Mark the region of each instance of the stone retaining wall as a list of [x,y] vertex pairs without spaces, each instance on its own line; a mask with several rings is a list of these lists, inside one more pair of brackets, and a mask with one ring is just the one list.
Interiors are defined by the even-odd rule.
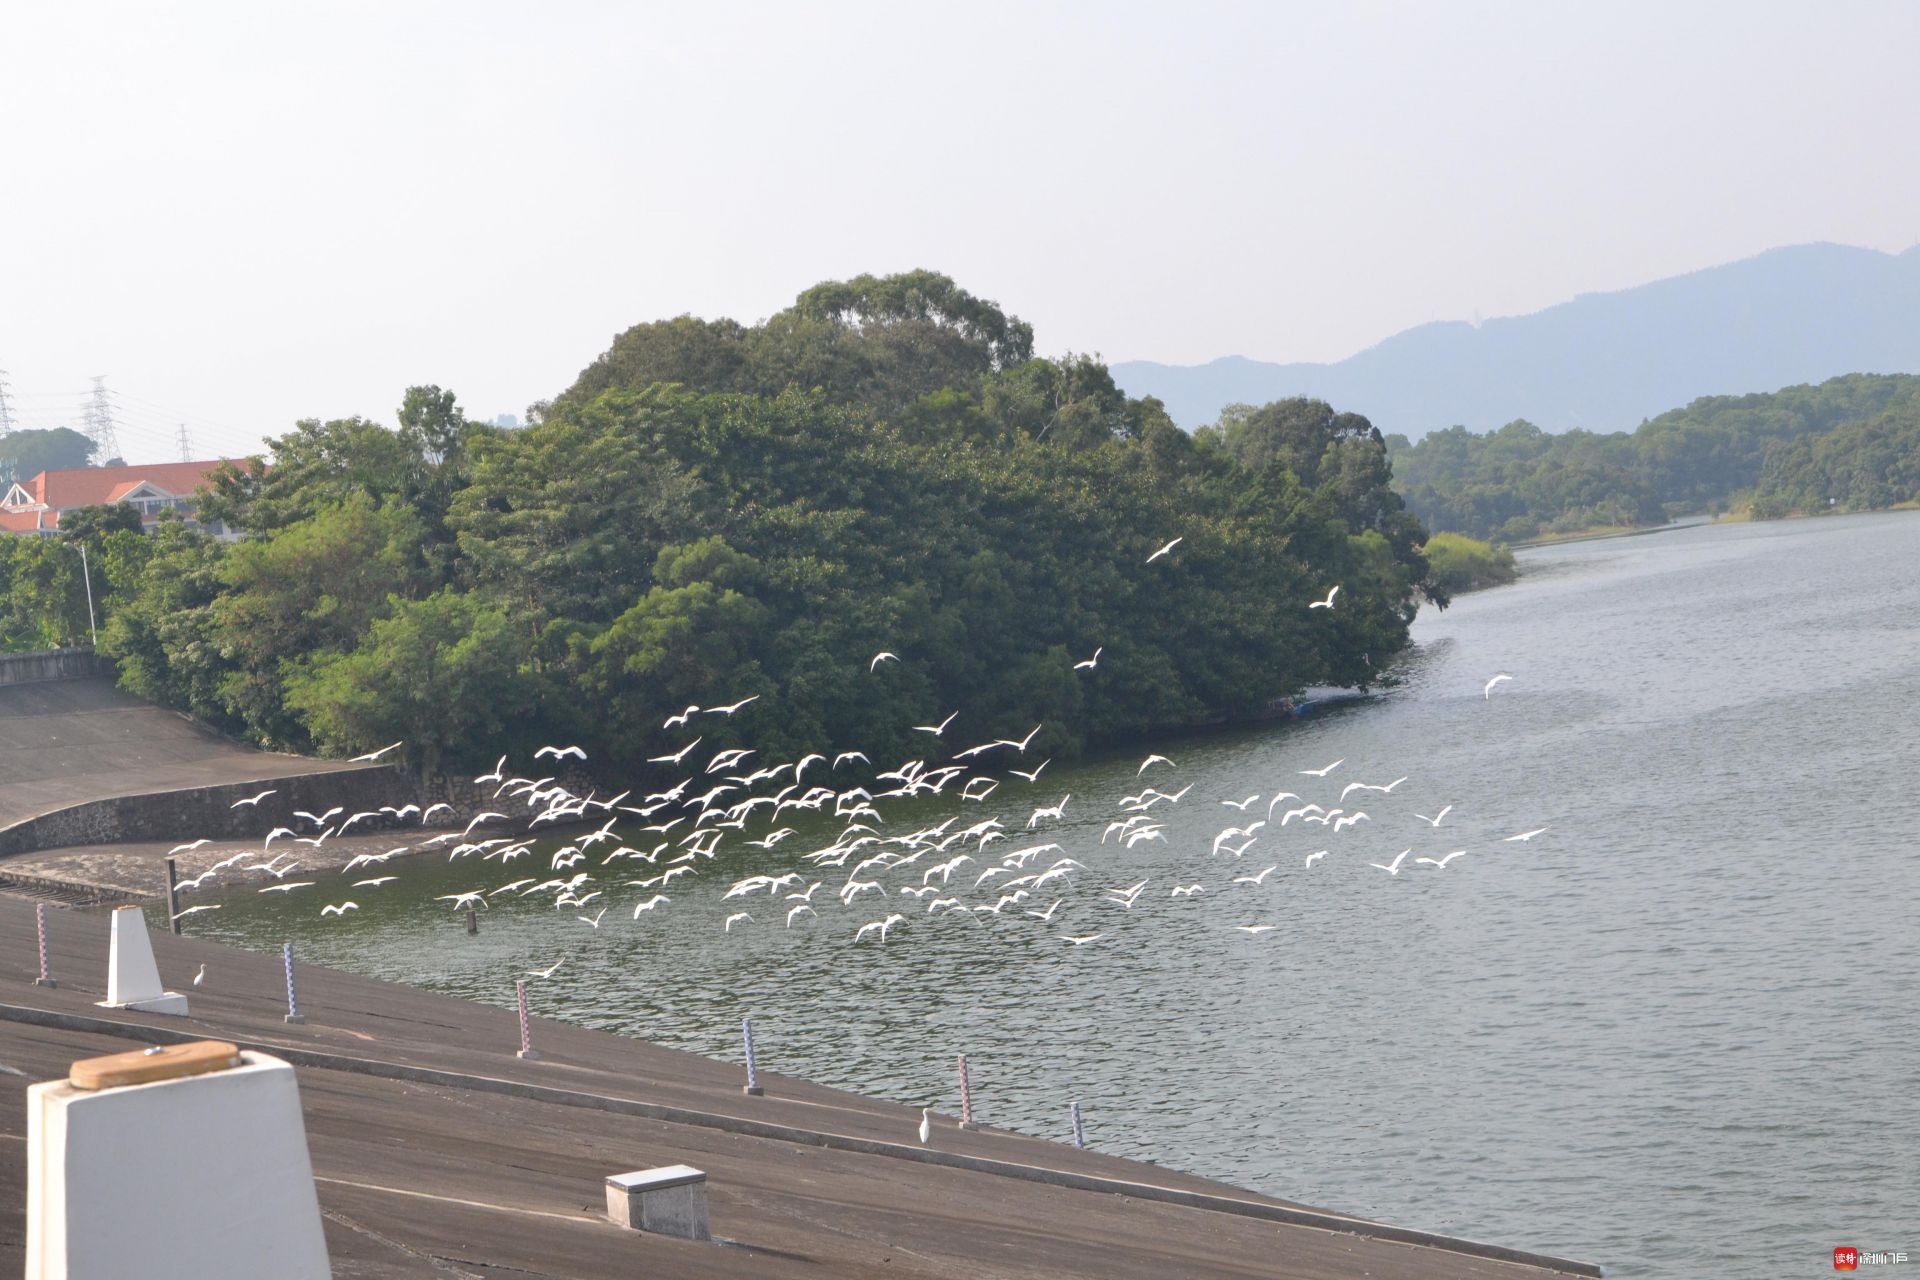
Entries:
[[[317,815],[339,805],[349,814],[389,806],[452,804],[454,813],[436,818],[436,826],[462,826],[483,811],[504,812],[522,821],[533,816],[522,801],[492,798],[492,785],[477,785],[465,779],[450,779],[428,788],[402,766],[379,764],[357,768],[106,798],[84,802],[28,818],[0,830],[0,857],[69,847],[134,841],[258,839],[278,825],[307,827],[290,819],[298,809]],[[355,824],[353,833],[420,825],[418,815],[402,821],[381,815]],[[582,796],[592,791],[591,780],[577,771],[564,771],[559,781]],[[259,804],[235,809],[233,803],[271,788],[276,793]]]
[[80,647],[45,651],[0,654],[0,686],[114,675],[111,664],[96,655],[90,648]]
[[[417,784],[398,766],[376,765],[371,767],[106,798],[81,803],[23,820],[0,830],[0,856],[75,846],[145,840],[252,839],[262,837],[295,809],[321,813],[339,804],[351,811],[416,803]],[[233,809],[234,802],[270,788],[277,792],[261,805]]]

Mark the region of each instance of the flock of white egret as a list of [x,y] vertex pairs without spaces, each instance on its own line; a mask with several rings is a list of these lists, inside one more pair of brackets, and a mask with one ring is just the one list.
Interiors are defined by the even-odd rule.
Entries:
[[[537,766],[587,759],[579,745],[542,746],[525,773],[509,771],[507,755],[474,781],[495,801],[463,827],[351,857],[343,876],[288,879],[302,864],[301,854],[372,820],[429,826],[452,806],[387,806],[357,813],[295,811],[268,832],[260,848],[235,852],[179,886],[190,891],[231,868],[268,880],[256,892],[286,894],[322,888],[317,914],[338,920],[361,908],[353,894],[395,884],[407,856],[444,849],[449,862],[471,862],[474,887],[436,897],[456,912],[521,903],[548,905],[560,927],[600,929],[610,910],[636,923],[692,894],[713,893],[730,906],[721,929],[845,929],[849,945],[884,946],[925,923],[951,917],[1053,931],[1063,946],[1089,946],[1107,936],[1096,912],[1131,912],[1148,901],[1234,894],[1245,921],[1227,927],[1254,938],[1278,928],[1275,873],[1282,833],[1319,835],[1326,845],[1301,857],[1302,874],[1350,862],[1388,875],[1442,873],[1471,849],[1419,848],[1444,830],[1453,800],[1424,813],[1394,814],[1393,824],[1418,831],[1416,840],[1360,808],[1368,796],[1393,797],[1410,779],[1336,782],[1346,759],[1296,771],[1266,791],[1236,797],[1190,798],[1193,784],[1172,788],[1180,767],[1167,754],[1149,753],[1136,769],[1138,792],[1076,803],[1071,793],[1041,804],[1040,778],[1052,759],[1028,759],[1039,725],[1023,736],[948,749],[961,710],[911,730],[928,735],[927,751],[879,772],[859,749],[761,765],[754,749],[736,747],[700,754],[699,717],[733,715],[756,700],[751,697],[709,707],[689,705],[662,724],[691,738],[647,762],[685,772],[673,785],[642,795],[578,795]],[[1166,814],[1181,804],[1215,804],[1234,811],[1205,847],[1191,849],[1195,870],[1160,891],[1151,879],[1106,885],[1096,850],[1168,841]],[[708,874],[723,847],[747,850],[760,867],[744,877]],[[1049,833],[1103,824],[1098,846],[1076,843],[1077,858]],[[953,809],[938,821],[907,827],[898,810],[909,804],[921,814],[944,797]],[[550,853],[535,850],[542,835],[586,827]],[[257,809],[277,792],[270,788],[233,804]],[[1500,671],[1484,684],[1483,699],[1513,676]],[[869,674],[899,656],[882,650],[869,661]],[[1505,838],[1524,843],[1550,829],[1544,826]],[[1338,586],[1312,607],[1333,608]],[[402,744],[396,743],[359,759],[376,760]],[[1177,537],[1154,553],[1156,560],[1179,545]],[[560,962],[524,976],[550,977]],[[1074,669],[1092,670],[1098,650]],[[179,914],[219,909],[206,903]]]
[[[563,762],[587,762],[577,745],[549,745],[534,751],[530,770],[512,771],[505,755],[472,782],[492,800],[463,825],[353,856],[342,869],[289,878],[325,843],[361,826],[429,828],[455,810],[446,804],[290,813],[255,847],[231,854],[179,886],[187,892],[234,868],[262,894],[306,894],[320,917],[339,920],[360,909],[357,898],[402,881],[407,858],[437,851],[472,867],[472,887],[434,897],[454,912],[537,907],[552,917],[557,958],[514,979],[552,979],[586,935],[611,919],[639,929],[680,903],[704,894],[725,912],[719,931],[837,929],[850,949],[894,946],[923,927],[1038,930],[1070,949],[1100,944],[1121,916],[1203,898],[1232,904],[1217,927],[1254,941],[1285,921],[1283,862],[1300,856],[1298,875],[1331,875],[1345,863],[1355,874],[1438,875],[1477,850],[1445,847],[1455,802],[1405,775],[1376,782],[1353,777],[1346,759],[1290,771],[1247,795],[1195,796],[1174,758],[1154,751],[1138,764],[1133,793],[1091,798],[1041,789],[1051,759],[1030,759],[1039,730],[955,748],[948,733],[964,723],[961,708],[910,730],[927,737],[925,752],[881,771],[860,749],[763,764],[752,747],[702,751],[704,716],[732,716],[757,699],[749,697],[713,706],[688,705],[661,725],[686,739],[647,761],[679,779],[648,794],[578,795],[555,776]],[[1120,884],[1114,854],[1152,842],[1181,867],[1166,883],[1152,875]],[[1209,842],[1193,836],[1212,823],[1168,820],[1182,806],[1227,809]],[[260,810],[278,792],[270,787],[232,806]],[[868,661],[869,676],[900,657],[881,650]],[[1484,684],[1483,701],[1512,676],[1500,671]],[[1104,649],[1098,647],[1072,670],[1093,672]],[[1504,838],[1525,843],[1551,829],[1542,825]],[[1333,609],[1338,586],[1310,607]],[[403,744],[396,743],[358,759],[375,761]],[[1152,554],[1157,561],[1180,545],[1177,537]],[[201,839],[170,851],[184,854],[209,842]],[[200,903],[180,915],[220,908]]]

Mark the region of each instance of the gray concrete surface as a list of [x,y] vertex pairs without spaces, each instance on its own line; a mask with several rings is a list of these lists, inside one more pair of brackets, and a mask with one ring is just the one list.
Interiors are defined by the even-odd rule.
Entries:
[[[155,934],[161,976],[178,982],[204,962],[209,972],[185,1020],[95,1010],[104,975],[107,925],[94,913],[49,911],[56,990],[36,989],[31,907],[0,900],[0,1081],[0,1177],[0,1267],[18,1267],[22,1249],[24,1086],[63,1073],[71,1060],[184,1034],[237,1041],[295,1060],[336,1276],[660,1276],[1169,1277],[1422,1277],[1507,1280],[1594,1271],[1417,1242],[1420,1235],[1308,1209],[1215,1182],[992,1129],[964,1133],[939,1116],[930,1149],[917,1145],[917,1111],[762,1071],[765,1098],[743,1098],[738,1067],[614,1036],[536,1019],[540,1062],[518,1061],[515,1014],[322,969],[299,969],[305,1026],[283,1026],[284,988],[277,958]],[[708,1172],[713,1244],[624,1232],[607,1221],[603,1189],[609,1173],[681,1163]]]
[[0,685],[0,830],[39,814],[103,798],[333,771],[350,767],[341,763],[253,750],[229,741],[184,716],[152,705],[119,689],[109,677]]

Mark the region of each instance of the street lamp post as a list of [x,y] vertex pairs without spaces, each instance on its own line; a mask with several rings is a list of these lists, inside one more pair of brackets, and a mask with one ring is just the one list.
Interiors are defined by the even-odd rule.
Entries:
[[[83,565],[83,579],[88,607],[90,637],[92,643],[97,650],[97,627],[94,602],[91,590],[90,568],[84,542],[77,542]],[[21,511],[30,511],[38,513],[37,528],[44,521],[46,512],[52,509],[49,504],[41,503],[15,509]]]
[[78,542],[83,564],[83,581],[85,586],[89,617],[90,636],[93,647],[97,650],[97,631],[93,598],[91,590],[90,573],[85,543]]

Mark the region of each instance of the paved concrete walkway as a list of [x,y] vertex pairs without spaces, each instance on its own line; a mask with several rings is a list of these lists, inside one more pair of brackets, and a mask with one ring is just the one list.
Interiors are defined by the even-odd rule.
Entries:
[[61,807],[101,798],[322,772],[356,766],[299,756],[258,751],[229,742],[186,717],[128,695],[105,677],[0,686],[0,828]]
[[[24,1084],[64,1074],[72,1059],[124,1049],[141,1038],[227,1038],[295,1060],[336,1275],[375,1278],[407,1276],[974,1277],[1422,1277],[1503,1280],[1594,1272],[1528,1264],[1390,1238],[1396,1230],[1255,1196],[1230,1186],[1000,1131],[963,1132],[939,1116],[929,1158],[916,1141],[917,1112],[763,1071],[764,1098],[743,1097],[739,1067],[536,1018],[532,1032],[541,1061],[517,1061],[518,1031],[513,1013],[322,969],[297,969],[304,1026],[284,1025],[285,989],[278,959],[156,933],[161,975],[179,990],[206,963],[189,1020],[98,1010],[108,944],[104,915],[49,910],[55,990],[36,989],[32,907],[0,901],[0,1080],[0,1169],[0,1269],[19,1267],[24,1248]],[[709,1172],[715,1245],[624,1233],[604,1220],[603,1178],[608,1174],[680,1162]]]

